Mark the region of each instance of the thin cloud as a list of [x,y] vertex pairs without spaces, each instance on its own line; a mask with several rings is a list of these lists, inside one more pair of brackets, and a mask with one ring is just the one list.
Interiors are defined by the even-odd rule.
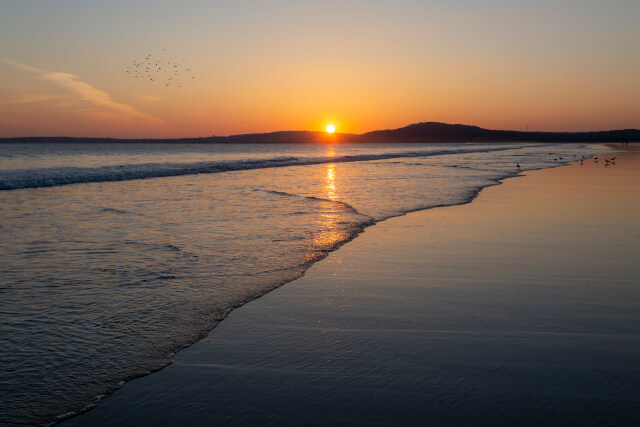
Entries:
[[129,105],[120,103],[113,100],[107,92],[96,88],[85,82],[79,80],[78,76],[72,74],[60,72],[50,72],[6,59],[0,58],[0,61],[21,69],[39,74],[41,78],[52,82],[66,89],[80,98],[97,106],[105,108],[127,116],[154,120],[159,121],[159,118],[143,113]]
[[126,115],[150,119],[156,119],[155,117],[148,115],[137,110],[132,106],[114,101],[107,92],[97,89],[85,82],[80,81],[76,75],[59,72],[42,74],[42,78],[46,79],[66,88],[77,95],[95,105],[107,108]]
[[62,95],[24,95],[26,96],[21,96],[17,98],[9,100],[0,101],[0,105],[8,105],[29,103],[33,103],[53,100],[62,99],[68,98],[68,96]]
[[3,58],[0,58],[0,61],[18,68],[36,73],[45,73],[45,71],[40,69],[23,64]]

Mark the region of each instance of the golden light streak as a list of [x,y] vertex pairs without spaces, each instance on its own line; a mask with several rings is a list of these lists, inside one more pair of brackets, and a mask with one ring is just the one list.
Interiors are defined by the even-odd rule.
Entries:
[[326,186],[325,186],[327,194],[327,198],[333,201],[337,199],[337,193],[335,181],[336,176],[335,171],[335,164],[327,164],[326,181]]

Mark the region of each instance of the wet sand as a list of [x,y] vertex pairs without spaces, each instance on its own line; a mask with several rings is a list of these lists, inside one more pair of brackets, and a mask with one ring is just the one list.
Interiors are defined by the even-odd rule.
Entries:
[[175,363],[162,371],[128,383],[93,410],[67,421],[63,425],[338,425],[639,425],[640,413],[640,150],[616,154],[616,165],[605,166],[603,161],[533,172],[486,189],[470,204],[418,212],[380,223],[309,269],[306,275],[232,312],[208,337],[176,355]]

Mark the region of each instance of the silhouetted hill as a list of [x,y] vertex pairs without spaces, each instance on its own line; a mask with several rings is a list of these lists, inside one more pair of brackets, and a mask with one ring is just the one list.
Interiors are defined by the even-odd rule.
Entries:
[[402,142],[503,142],[514,141],[547,142],[573,142],[577,141],[600,142],[640,141],[640,130],[632,129],[588,132],[527,132],[500,130],[489,130],[474,126],[433,122],[412,124],[399,129],[374,131],[359,135],[353,134],[337,134],[331,135],[324,132],[310,131],[289,131],[194,138],[166,139],[125,139],[103,138],[53,137],[36,137],[0,138],[0,143],[19,142],[50,142],[54,143],[67,142],[98,143],[112,142],[127,143],[309,143],[330,141],[372,143],[383,142],[387,143]]
[[449,124],[434,122],[412,124],[402,128],[391,130],[384,130],[369,132],[361,135],[357,138],[365,142],[438,142],[511,141],[535,141],[544,142],[551,141],[555,142],[588,141],[640,141],[640,130],[634,129],[587,132],[527,132],[483,129],[479,127],[459,124]]
[[[94,143],[106,143],[110,142],[125,143],[302,143],[325,142],[332,139],[335,139],[336,135],[330,135],[325,132],[311,131],[278,131],[280,132],[245,134],[226,136],[216,136],[192,138],[152,139],[129,139],[107,138],[61,137],[63,136],[51,137],[32,137],[0,138],[0,143],[5,142],[41,142],[60,143],[71,142]],[[346,134],[339,134],[347,138],[351,138],[358,135]]]

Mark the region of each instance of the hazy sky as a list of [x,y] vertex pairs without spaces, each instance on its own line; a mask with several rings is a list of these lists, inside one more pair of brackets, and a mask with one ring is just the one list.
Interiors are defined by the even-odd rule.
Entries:
[[[56,0],[1,1],[0,10],[0,136],[54,135],[132,137],[189,137],[283,130],[321,130],[331,121],[341,133],[400,127],[420,120],[471,124],[496,129],[535,130],[594,130],[640,127],[640,0],[525,1],[521,0],[415,1],[411,0],[271,1]],[[162,79],[130,78],[125,67],[150,55],[157,60],[177,64],[182,74],[178,83],[166,87]]]

